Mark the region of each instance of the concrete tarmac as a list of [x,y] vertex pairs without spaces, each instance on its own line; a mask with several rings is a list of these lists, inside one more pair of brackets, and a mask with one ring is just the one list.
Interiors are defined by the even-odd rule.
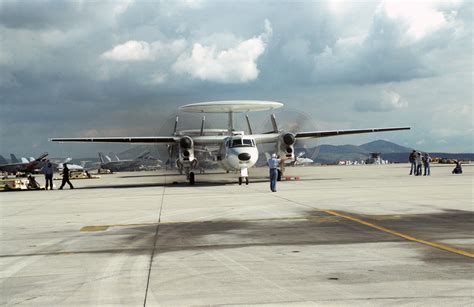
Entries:
[[74,180],[75,190],[0,192],[1,239],[0,246],[0,305],[66,306],[104,306],[275,305],[367,306],[394,305],[437,305],[472,306],[474,293],[474,226],[473,189],[474,167],[465,165],[463,175],[451,175],[452,166],[432,165],[431,176],[408,176],[408,165],[389,165],[299,167],[287,169],[287,175],[298,175],[302,180],[278,182],[277,193],[270,192],[266,168],[250,169],[250,185],[238,186],[235,174],[216,172],[196,176],[196,186],[188,186],[182,177],[169,172],[139,172],[102,175],[100,179]]

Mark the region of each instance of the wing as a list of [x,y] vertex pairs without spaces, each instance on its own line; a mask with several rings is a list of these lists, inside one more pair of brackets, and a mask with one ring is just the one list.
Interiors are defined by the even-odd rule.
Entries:
[[[295,138],[299,140],[303,140],[307,139],[328,137],[335,136],[357,134],[367,133],[382,132],[394,131],[405,130],[410,130],[410,127],[391,127],[389,128],[376,128],[362,129],[340,130],[318,131],[314,131],[298,132],[294,133]],[[282,133],[267,133],[265,134],[258,134],[252,135],[255,139],[257,144],[270,143],[277,142]]]
[[87,142],[108,143],[139,143],[144,144],[157,143],[161,143],[170,144],[179,141],[179,137],[168,137],[157,136],[153,137],[105,137],[83,138],[51,138],[50,141],[57,142]]
[[406,130],[410,130],[410,127],[390,127],[388,128],[377,128],[361,129],[341,130],[319,131],[298,132],[294,135],[298,139],[303,139],[318,138],[336,136],[342,135],[361,134],[365,133],[384,132],[393,131]]

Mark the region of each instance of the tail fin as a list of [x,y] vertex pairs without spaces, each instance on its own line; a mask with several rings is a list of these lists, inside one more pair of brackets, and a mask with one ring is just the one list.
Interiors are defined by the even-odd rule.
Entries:
[[0,164],[8,164],[7,160],[1,155],[0,156]]
[[35,161],[41,161],[48,156],[48,153],[46,152],[42,154],[37,158],[36,157]]
[[98,153],[99,157],[99,161],[102,163],[106,163],[107,162],[105,158],[103,153],[101,152]]
[[111,158],[111,161],[120,161],[120,158],[113,152],[109,152],[109,156],[107,156]]
[[146,159],[150,157],[150,151],[146,151],[144,152],[137,157],[136,159]]
[[19,161],[14,154],[11,153],[10,155],[11,159],[11,163],[19,163]]

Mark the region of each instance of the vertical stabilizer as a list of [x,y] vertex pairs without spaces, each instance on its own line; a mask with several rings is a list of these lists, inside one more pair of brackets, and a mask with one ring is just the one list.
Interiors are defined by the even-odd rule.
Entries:
[[19,161],[14,154],[11,153],[10,155],[11,159],[11,163],[19,163]]
[[7,160],[1,155],[0,156],[0,164],[8,164]]
[[103,153],[101,152],[99,152],[98,155],[99,155],[99,159],[100,163],[105,163],[108,161],[106,161]]

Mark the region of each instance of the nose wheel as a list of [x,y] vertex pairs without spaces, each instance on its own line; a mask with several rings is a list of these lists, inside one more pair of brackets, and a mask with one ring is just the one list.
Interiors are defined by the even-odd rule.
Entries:
[[239,186],[240,184],[241,186],[244,181],[247,186],[249,183],[249,178],[247,177],[239,177]]
[[248,185],[249,181],[248,176],[248,170],[247,168],[243,168],[240,170],[239,185],[241,185],[245,180],[245,184]]

